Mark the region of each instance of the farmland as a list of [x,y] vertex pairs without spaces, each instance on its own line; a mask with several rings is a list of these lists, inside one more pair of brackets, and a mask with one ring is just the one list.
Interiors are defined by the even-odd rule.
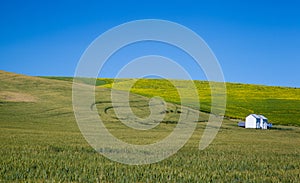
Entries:
[[[200,151],[198,147],[207,119],[207,113],[200,113],[200,118],[195,131],[187,144],[174,155],[160,162],[146,165],[126,165],[111,161],[95,151],[85,140],[77,126],[74,116],[72,105],[72,83],[70,79],[64,78],[60,80],[26,76],[0,71],[0,139],[1,143],[0,154],[0,182],[141,182],[246,182],[299,182],[300,156],[300,128],[296,126],[277,125],[273,130],[253,130],[238,128],[235,120],[225,119],[215,139],[209,147],[204,150]],[[247,85],[233,84],[227,84],[228,105],[226,115],[239,118],[243,118],[244,113],[253,112],[263,113],[277,124],[299,124],[299,115],[296,110],[299,106],[299,89]],[[113,110],[104,111],[111,107],[109,103],[112,79],[98,81],[96,93],[97,110],[104,119],[106,126],[113,135],[124,141],[135,144],[147,144],[155,142],[169,135],[176,125],[178,114],[169,113],[159,125],[148,131],[133,130],[121,124],[114,116]],[[166,85],[164,80],[139,80],[131,90],[130,101],[137,101],[130,104],[135,114],[141,117],[149,116],[149,109],[140,107],[150,102],[148,97],[160,96],[169,102],[167,106],[170,111],[180,104],[173,86]],[[200,95],[201,106],[204,111],[209,111],[210,94],[207,89],[208,83],[198,81],[197,85]],[[263,100],[261,107],[252,105],[251,101],[260,100],[264,97],[270,101]],[[289,119],[285,121],[281,115],[284,111]],[[119,84],[120,90],[122,85],[127,80],[122,80]]]
[[[248,115],[252,113],[265,114],[273,124],[293,125],[300,126],[300,88],[294,88],[270,86],[232,83],[226,83],[227,93],[227,97],[226,116],[230,118],[239,119],[243,119]],[[161,79],[141,79],[136,81],[130,91],[134,93],[149,97],[158,96],[163,97],[167,102],[180,103],[180,98],[176,89],[170,81]],[[193,81],[198,90],[200,106],[200,110],[206,112],[210,112],[211,102],[211,92],[209,83],[205,81]],[[114,83],[109,79],[98,79],[108,84],[102,86],[109,88],[113,88],[121,90],[125,90],[129,84],[133,84],[132,80],[117,79]],[[185,96],[189,97],[189,88],[184,80],[173,80],[180,89],[185,89]],[[194,100],[191,98],[190,106],[193,107]]]

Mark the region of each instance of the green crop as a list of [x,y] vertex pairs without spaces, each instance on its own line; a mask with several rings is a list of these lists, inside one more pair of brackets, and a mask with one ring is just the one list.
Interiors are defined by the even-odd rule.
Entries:
[[[201,152],[198,147],[207,120],[208,114],[202,112],[196,129],[187,144],[175,154],[160,162],[146,165],[130,166],[111,161],[95,151],[85,140],[77,126],[72,107],[72,82],[25,76],[0,71],[0,156],[0,182],[300,182],[299,172],[300,166],[300,128],[295,126],[288,126],[276,125],[274,129],[266,130],[245,129],[237,127],[236,121],[225,119],[216,137],[210,146]],[[176,120],[180,114],[172,112],[176,110],[177,104],[168,103],[169,112],[164,120],[156,127],[148,131],[141,131],[128,128],[116,119],[109,103],[110,89],[98,88],[96,92],[96,107],[99,113],[104,119],[106,126],[112,134],[124,141],[135,144],[147,144],[159,141],[171,133],[176,124]],[[147,108],[148,98],[131,94],[130,99],[130,104],[135,114],[142,118],[150,114]],[[270,93],[267,86],[261,93],[269,93],[270,98],[281,97],[293,99],[297,97],[294,89],[290,89],[290,94],[284,92],[279,95],[274,91]],[[228,85],[228,96],[243,95]],[[247,90],[254,92],[253,85],[246,86]],[[153,85],[159,89],[163,93],[164,86]],[[288,88],[278,88],[278,91],[288,91]],[[261,96],[257,94],[250,94],[255,98]],[[206,86],[205,82],[196,85]],[[151,96],[157,93],[152,90]],[[107,79],[108,83],[112,81]]]
[[[274,124],[293,125],[300,126],[300,88],[279,87],[232,83],[226,83],[227,93],[227,97],[226,116],[230,118],[239,119],[243,120],[248,115],[252,113],[263,114]],[[171,81],[163,79],[138,79],[130,90],[130,92],[149,97],[159,96],[165,99],[166,101],[180,104],[180,98],[176,88],[178,88],[184,91],[183,95],[188,98],[190,97],[190,107],[193,107],[193,103],[197,102],[193,97],[189,95],[190,87],[186,84],[187,82],[183,80],[171,80]],[[194,81],[195,85],[197,88],[199,96],[200,108],[201,111],[210,113],[211,109],[211,91],[209,82],[203,81]],[[124,90],[128,89],[128,84],[133,82],[129,79],[118,79],[113,83],[112,81],[108,84],[102,86],[109,88],[113,87],[120,90]],[[172,83],[177,83],[175,88]]]

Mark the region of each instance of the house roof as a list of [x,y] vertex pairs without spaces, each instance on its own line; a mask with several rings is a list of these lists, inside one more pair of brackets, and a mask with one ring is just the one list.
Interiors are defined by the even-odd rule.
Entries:
[[265,116],[261,115],[258,115],[263,119],[267,119]]
[[265,116],[261,115],[254,114],[250,114],[250,116],[252,116],[256,118],[257,119],[267,119]]

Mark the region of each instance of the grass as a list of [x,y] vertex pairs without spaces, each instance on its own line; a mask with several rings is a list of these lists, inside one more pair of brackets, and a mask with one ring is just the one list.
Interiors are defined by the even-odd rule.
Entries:
[[[96,80],[92,78],[81,78],[81,83],[86,84],[98,86],[108,84],[112,82],[112,80],[110,79],[103,79],[94,81]],[[40,78],[51,79],[64,81],[73,82],[73,77],[66,77],[50,76],[40,76]],[[77,82],[79,81],[78,79]],[[96,83],[93,83],[94,82]]]
[[[252,113],[264,114],[273,124],[292,125],[300,126],[300,110],[299,112],[300,104],[300,88],[278,87],[246,84],[230,83],[226,83],[227,93],[227,97],[226,116],[230,118],[239,119],[243,120],[248,115]],[[180,104],[180,98],[176,88],[172,84],[170,81],[162,79],[138,79],[130,90],[133,94],[134,93],[149,97],[159,96],[165,99],[166,101]],[[206,112],[210,112],[211,108],[211,95],[209,82],[204,81],[193,81],[198,90],[200,105],[200,110]],[[195,102],[194,98],[190,94],[190,86],[188,86],[186,81],[182,80],[173,80],[172,82],[176,83],[177,87],[181,89],[186,97],[190,99],[190,106],[193,107]],[[101,86],[111,88],[113,87],[120,90],[127,90],[128,86],[132,84],[133,80],[120,79],[115,81],[115,84],[111,81],[104,85]],[[106,80],[98,79],[104,82]]]
[[[111,161],[95,151],[89,146],[78,129],[72,109],[71,93],[72,81],[49,80],[45,78],[29,77],[0,71],[0,93],[16,93],[34,97],[34,101],[7,100],[4,96],[0,99],[0,182],[300,182],[299,172],[300,166],[300,127],[278,125],[272,130],[255,130],[238,128],[235,121],[225,120],[216,138],[210,146],[201,152],[198,148],[200,139],[206,123],[207,114],[201,113],[200,117],[202,122],[198,122],[196,130],[186,145],[176,154],[160,162],[148,165],[130,166]],[[96,93],[97,109],[100,115],[104,117],[107,128],[117,137],[128,142],[138,144],[147,144],[162,139],[171,132],[176,124],[167,121],[175,121],[179,114],[169,113],[161,124],[152,130],[142,131],[127,128],[114,118],[113,110],[108,109],[106,114],[104,110],[112,106],[109,102],[110,90],[105,88],[98,88]],[[131,95],[131,106],[136,114],[142,117],[150,114],[146,106],[140,111],[141,106],[148,103],[149,99],[136,95]],[[168,110],[175,110],[176,105],[169,103]]]

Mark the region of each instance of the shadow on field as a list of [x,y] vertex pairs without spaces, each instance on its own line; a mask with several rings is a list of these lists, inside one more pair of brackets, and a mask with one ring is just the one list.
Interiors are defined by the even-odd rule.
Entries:
[[270,129],[268,130],[274,130],[287,131],[293,131],[294,129],[293,128],[283,127],[275,127],[277,126],[273,127]]

